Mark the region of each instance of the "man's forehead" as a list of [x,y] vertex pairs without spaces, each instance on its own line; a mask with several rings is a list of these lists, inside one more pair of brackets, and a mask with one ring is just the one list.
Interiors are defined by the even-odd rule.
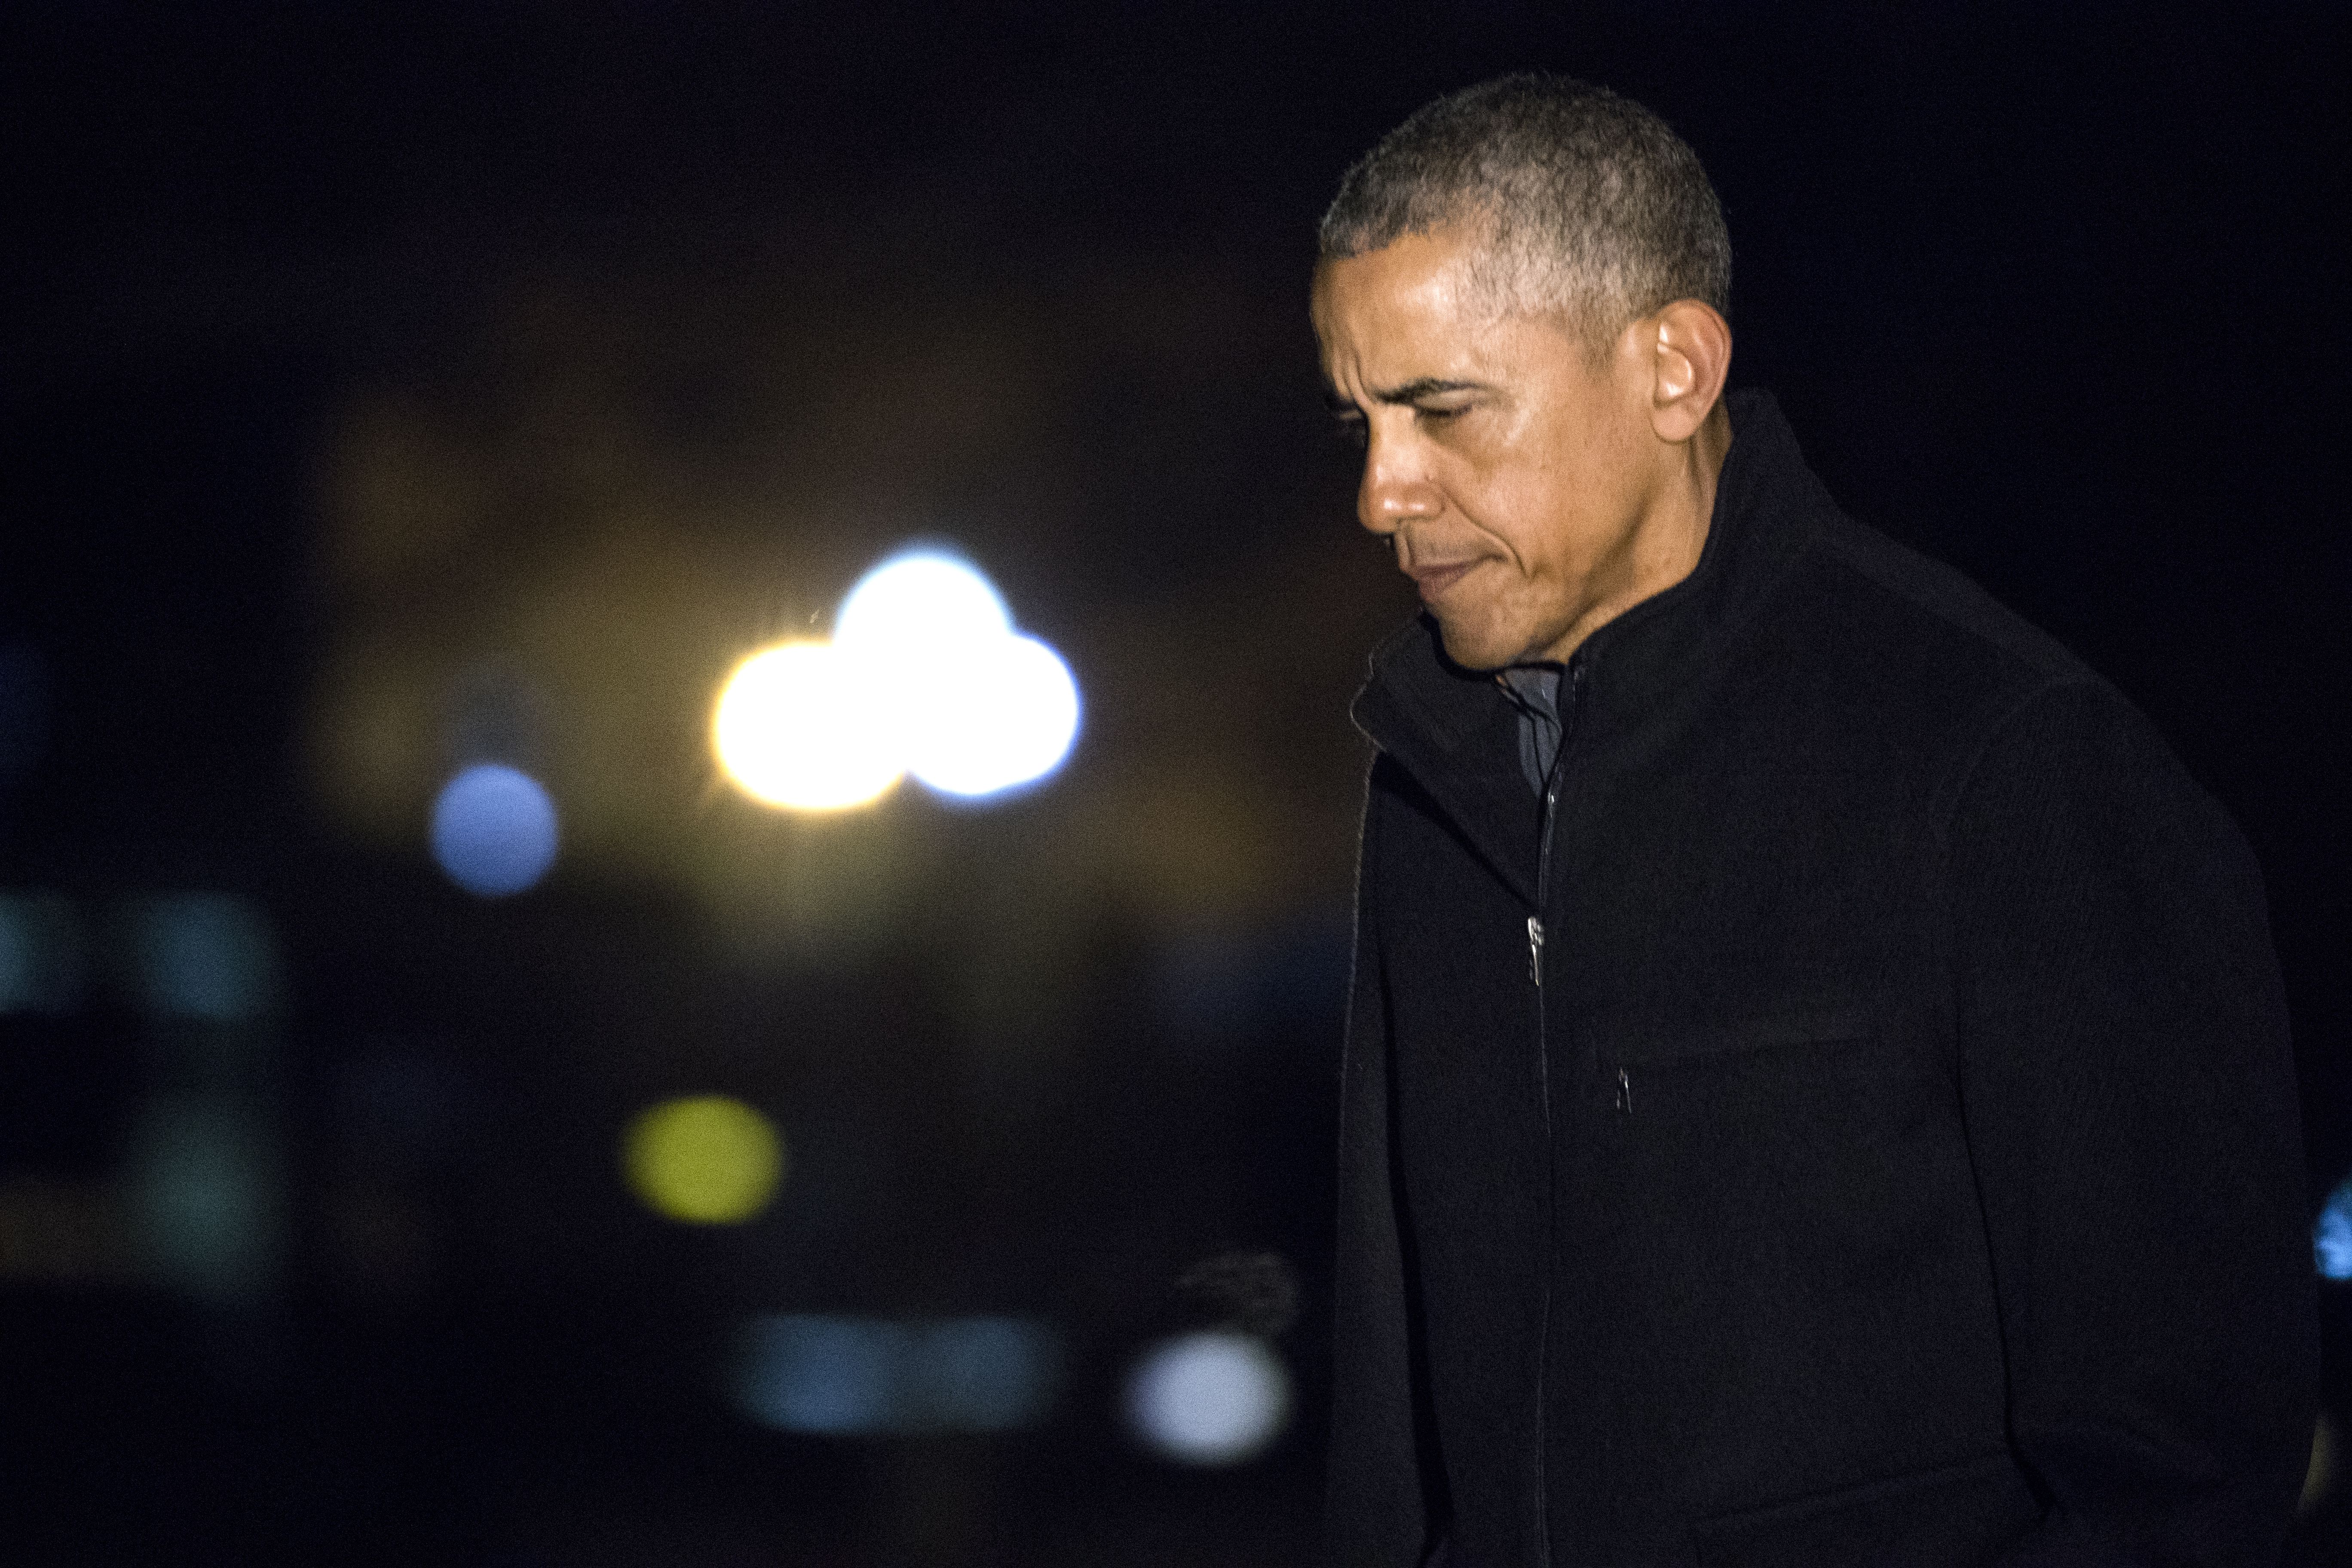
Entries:
[[1334,381],[1360,378],[1368,389],[1406,396],[1412,384],[1477,379],[1481,345],[1494,315],[1469,298],[1469,267],[1459,248],[1440,237],[1409,236],[1382,249],[1322,264],[1318,272],[1312,309],[1326,375]]
[[1454,314],[1466,303],[1480,247],[1472,236],[1443,229],[1407,234],[1378,249],[1321,262],[1316,274],[1316,296],[1329,308],[1352,312],[1367,308],[1415,308]]

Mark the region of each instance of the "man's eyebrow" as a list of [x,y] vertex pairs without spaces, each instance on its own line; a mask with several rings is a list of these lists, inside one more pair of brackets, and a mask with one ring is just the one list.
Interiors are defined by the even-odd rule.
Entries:
[[1485,390],[1485,384],[1477,382],[1423,377],[1390,388],[1369,389],[1374,401],[1390,405],[1409,405],[1431,397],[1465,391]]
[[[1470,381],[1423,377],[1393,388],[1370,390],[1372,402],[1391,405],[1412,405],[1426,398],[1459,392],[1486,390],[1486,384]],[[1354,400],[1328,384],[1323,390],[1324,402],[1333,414],[1345,416],[1358,412]]]

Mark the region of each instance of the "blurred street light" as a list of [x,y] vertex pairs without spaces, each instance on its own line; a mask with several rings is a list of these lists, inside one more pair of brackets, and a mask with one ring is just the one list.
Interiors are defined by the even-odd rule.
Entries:
[[908,773],[938,793],[971,801],[1042,780],[1061,763],[1076,737],[1081,710],[1077,686],[1061,656],[1041,640],[1016,633],[1003,598],[982,573],[964,561],[934,550],[894,554],[864,575],[841,603],[831,643],[790,642],[757,653],[740,665],[722,690],[713,720],[714,748],[726,775],[755,800],[793,810],[830,811],[870,804]]
[[909,770],[921,783],[944,794],[968,798],[990,795],[1037,780],[1053,771],[1066,754],[1076,730],[1079,704],[1076,684],[1063,660],[1050,647],[1030,637],[1004,637],[974,645],[937,672],[917,710],[920,721],[911,735]]
[[835,615],[835,643],[863,661],[883,668],[895,677],[921,678],[936,659],[953,658],[971,645],[1013,635],[1011,614],[994,585],[978,569],[953,555],[918,549],[893,555],[863,575],[844,599]]
[[722,691],[714,719],[712,741],[721,767],[739,788],[764,805],[805,811],[830,811],[867,805],[887,792],[904,773],[897,734],[899,720],[889,693],[869,668],[861,668],[831,644],[795,641],[756,653],[739,667]]

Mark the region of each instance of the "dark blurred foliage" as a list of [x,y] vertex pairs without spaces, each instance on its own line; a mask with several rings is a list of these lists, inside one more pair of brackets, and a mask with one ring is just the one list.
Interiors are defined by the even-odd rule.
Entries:
[[[1593,76],[1653,104],[1698,147],[1725,198],[1735,245],[1736,381],[1773,387],[1832,490],[1855,513],[1963,569],[2118,681],[2245,826],[2263,860],[2298,1032],[2315,1197],[2352,1165],[2343,818],[2346,553],[2336,540],[2345,125],[2340,26],[2319,7],[1761,5],[906,6],[622,3],[148,5],[27,0],[0,17],[0,889],[56,892],[102,955],[123,900],[152,889],[225,889],[268,913],[288,978],[240,1100],[281,1142],[283,1268],[234,1300],[157,1277],[123,1227],[142,1113],[208,1046],[142,1016],[97,957],[81,1003],[0,1020],[0,1531],[13,1560],[50,1563],[1231,1564],[1298,1562],[1316,1506],[1334,1066],[1360,747],[1342,717],[1364,649],[1410,603],[1351,524],[1348,456],[1326,438],[1304,303],[1314,219],[1346,162],[1433,93],[1527,65]],[[728,658],[818,614],[875,553],[917,532],[961,542],[1079,671],[1089,726],[1063,780],[987,814],[902,798],[838,831],[780,823],[719,788],[701,748],[702,711]],[[1063,1334],[1069,1370],[1051,1420],[1022,1433],[834,1440],[762,1431],[723,1396],[728,1337],[747,1313],[1034,1314]],[[1119,1379],[1149,1336],[1204,1325],[1276,1335],[1298,1380],[1299,1418],[1264,1459],[1226,1472],[1170,1467],[1121,1435]],[[687,1231],[639,1209],[615,1174],[618,1130],[652,1099],[715,1089],[768,1109],[794,1151],[775,1209],[738,1232]],[[546,766],[567,816],[566,859],[541,890],[487,905],[447,887],[423,854],[422,809],[439,768],[483,735]],[[2352,1299],[2330,1287],[2328,1405],[2352,1414]],[[2305,1521],[2301,1561],[2335,1561],[2352,1514],[2338,1496]]]

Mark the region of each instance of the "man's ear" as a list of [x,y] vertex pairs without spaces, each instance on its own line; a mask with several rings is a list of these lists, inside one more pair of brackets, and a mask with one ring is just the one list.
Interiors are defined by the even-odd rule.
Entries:
[[1652,383],[1649,417],[1660,440],[1678,444],[1688,440],[1702,427],[1722,396],[1731,358],[1732,342],[1728,324],[1718,311],[1702,301],[1687,298],[1667,305],[1644,321],[1649,342]]

